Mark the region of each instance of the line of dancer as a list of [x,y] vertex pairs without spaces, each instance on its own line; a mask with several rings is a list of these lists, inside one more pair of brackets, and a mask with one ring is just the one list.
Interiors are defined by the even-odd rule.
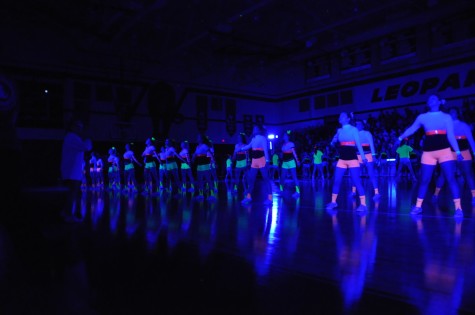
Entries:
[[[395,180],[399,181],[404,167],[408,168],[412,181],[418,184],[417,197],[413,206],[407,211],[415,215],[423,213],[423,203],[436,166],[439,165],[441,171],[436,182],[436,187],[432,197],[436,201],[445,182],[452,193],[455,217],[464,217],[461,205],[461,191],[454,174],[458,168],[471,192],[472,204],[475,205],[475,180],[472,155],[475,150],[475,144],[470,126],[461,120],[458,108],[452,107],[448,114],[439,109],[446,101],[434,94],[428,97],[427,104],[429,108],[428,112],[418,115],[410,127],[400,134],[396,142],[390,143],[400,158]],[[177,153],[173,139],[166,139],[158,152],[155,146],[156,141],[153,137],[145,140],[145,148],[142,154],[143,164],[135,157],[132,144],[126,143],[122,163],[116,148],[111,146],[107,160],[107,189],[114,190],[139,191],[135,173],[136,166],[143,167],[144,182],[142,192],[146,194],[158,194],[168,192],[177,197],[182,193],[192,193],[197,200],[216,201],[218,190],[217,164],[213,144],[209,137],[200,133],[197,138],[197,144],[193,153],[190,152],[190,144],[186,139],[179,144],[181,151]],[[348,172],[351,180],[351,195],[360,201],[354,206],[357,212],[367,211],[367,193],[376,204],[381,198],[376,170],[377,152],[373,135],[365,126],[365,121],[359,119],[355,120],[352,113],[342,112],[339,117],[339,126],[328,147],[321,143],[314,146],[313,161],[312,185],[317,177],[325,186],[325,179],[329,179],[331,175],[333,180],[331,194],[325,209],[332,211],[338,208],[338,200],[344,175]],[[246,206],[257,199],[252,197],[257,174],[261,174],[265,195],[264,204],[272,204],[272,186],[277,196],[285,197],[286,185],[290,178],[293,187],[289,190],[294,198],[299,199],[302,193],[297,169],[301,165],[293,131],[289,130],[283,132],[281,145],[274,145],[274,151],[270,152],[266,128],[256,124],[249,141],[245,133],[237,134],[233,151],[226,154],[226,175],[224,180],[228,186],[228,191],[235,194],[242,193],[242,203]],[[410,155],[414,150],[408,143],[411,137],[421,128],[425,131],[419,172],[417,176],[411,164]],[[92,151],[88,165],[93,189],[99,189],[104,186],[102,158]],[[362,174],[365,169],[372,187],[372,192],[366,193]],[[330,175],[329,166],[331,158],[335,159]],[[121,167],[123,167],[124,181],[121,182]],[[333,148],[334,154],[328,154],[329,147]],[[277,185],[271,185],[275,180]]]

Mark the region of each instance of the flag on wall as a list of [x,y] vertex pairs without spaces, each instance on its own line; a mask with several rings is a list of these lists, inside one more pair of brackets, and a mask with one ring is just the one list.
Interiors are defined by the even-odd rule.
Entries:
[[229,99],[225,101],[226,117],[226,129],[229,135],[231,136],[235,134],[237,129],[236,124],[236,101],[231,99]]
[[207,125],[208,119],[207,114],[208,100],[206,96],[204,96],[198,95],[196,99],[196,107],[197,127],[198,131],[203,132],[207,131]]

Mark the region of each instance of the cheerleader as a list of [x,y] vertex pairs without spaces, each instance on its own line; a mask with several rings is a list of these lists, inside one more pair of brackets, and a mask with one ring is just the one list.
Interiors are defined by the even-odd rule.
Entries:
[[289,130],[284,133],[283,137],[284,143],[281,148],[283,155],[283,161],[281,166],[280,187],[280,193],[284,192],[283,191],[284,185],[287,175],[290,173],[291,176],[295,185],[295,191],[292,196],[297,199],[300,195],[299,182],[297,176],[297,168],[300,164],[295,148],[294,143],[290,139],[291,134],[291,130]]
[[208,152],[209,154],[211,144],[207,136],[199,134],[197,140],[198,144],[192,157],[192,161],[197,164],[196,168],[198,187],[198,193],[196,199],[200,200],[204,199],[204,193],[205,185],[207,185],[209,194],[207,200],[212,201],[216,200],[213,189],[211,189],[211,178],[210,163],[211,163]]
[[268,145],[266,131],[262,126],[255,125],[253,131],[253,137],[250,143],[240,148],[240,151],[245,151],[251,149],[251,166],[248,175],[248,188],[245,197],[241,202],[244,205],[248,205],[252,200],[252,194],[257,173],[260,172],[267,191],[267,198],[264,203],[267,205],[272,205],[272,190],[270,181],[268,175],[267,165],[269,161]]
[[[378,186],[378,180],[375,174],[374,157],[376,156],[374,143],[372,133],[364,129],[364,124],[362,120],[357,120],[355,125],[358,130],[361,143],[367,162],[363,164],[362,157],[358,152],[358,159],[361,167],[366,166],[369,178],[373,186],[374,192],[373,201],[379,201],[380,197]],[[356,195],[356,187],[357,186],[353,185],[352,190],[353,195]]]
[[125,185],[127,185],[128,190],[133,192],[137,192],[137,181],[136,183],[134,164],[132,163],[135,163],[141,166],[143,165],[135,158],[134,152],[131,150],[131,146],[128,142],[125,146],[125,153],[123,154],[124,164],[124,171]]
[[[248,159],[249,159],[247,151],[240,151],[241,148],[246,145],[247,141],[245,133],[240,133],[238,136],[238,142],[235,146],[233,157],[234,162],[235,160],[234,181],[234,192],[237,192],[239,183],[242,182],[243,188],[245,191],[247,188],[247,181]],[[242,175],[242,180],[241,178]]]
[[144,168],[144,194],[150,193],[149,194],[153,192],[153,183],[155,182],[157,190],[156,192],[158,193],[158,186],[159,182],[158,180],[155,160],[158,160],[159,158],[156,152],[155,146],[153,144],[154,138],[150,138],[145,141],[146,146],[144,152],[143,150],[142,156],[144,160],[145,167]]
[[167,176],[170,180],[171,188],[171,193],[177,194],[180,186],[181,186],[180,180],[178,172],[178,168],[177,159],[185,163],[185,162],[177,153],[174,147],[174,141],[166,138],[165,143],[166,167],[166,172]]
[[121,188],[120,175],[120,167],[119,169],[120,160],[117,154],[117,151],[115,147],[113,147],[109,150],[108,165],[108,173],[109,185],[109,189],[114,190],[120,190]]
[[350,124],[351,117],[346,112],[342,112],[339,117],[339,121],[341,125],[330,144],[334,145],[339,142],[339,159],[334,170],[334,181],[332,191],[331,202],[326,207],[327,210],[332,210],[337,207],[337,199],[342,179],[347,169],[349,169],[351,178],[357,189],[359,195],[360,203],[356,210],[357,211],[362,212],[367,210],[366,203],[366,198],[360,175],[360,163],[357,156],[357,151],[359,151],[363,163],[367,163],[367,159],[365,155],[360,141],[358,129]]
[[[472,156],[471,152],[475,154],[475,144],[470,126],[466,123],[460,120],[459,119],[460,115],[458,107],[453,107],[448,111],[453,120],[454,132],[460,150],[463,157],[463,161],[458,161],[457,164],[471,192],[472,202],[471,200],[472,205],[475,205],[475,183],[472,162]],[[437,201],[439,193],[445,181],[446,180],[442,172],[437,178],[435,192],[432,200]]]
[[210,172],[213,185],[213,188],[215,192],[218,192],[218,179],[216,169],[216,163],[214,153],[214,146],[212,141],[210,139],[210,149],[208,152],[208,156],[210,160]]
[[165,190],[167,186],[168,182],[167,171],[167,162],[166,149],[163,145],[160,149],[160,153],[158,154],[159,162],[159,166],[158,175],[160,184],[159,185],[159,189],[161,190]]
[[[191,161],[189,151],[189,143],[188,141],[185,141],[181,142],[181,150],[179,154],[183,162],[181,164],[182,187],[182,191],[194,192],[194,182],[193,173],[191,167]],[[190,187],[187,191],[187,179],[188,180]]]
[[[455,209],[454,217],[458,218],[463,217],[463,212],[461,208],[460,191],[454,175],[456,168],[456,159],[464,160],[455,137],[453,120],[451,116],[440,111],[440,105],[446,102],[437,95],[431,95],[428,99],[427,104],[430,108],[429,112],[418,115],[416,119],[412,125],[402,133],[398,139],[399,142],[405,138],[413,134],[420,128],[424,128],[426,137],[424,141],[423,153],[421,157],[421,172],[419,189],[418,190],[416,203],[411,210],[411,214],[420,214],[422,211],[422,204],[435,168],[437,164],[439,164],[452,192]],[[455,157],[450,148],[451,145],[455,152]]]
[[95,176],[97,181],[97,185],[100,190],[104,189],[104,180],[103,171],[104,167],[102,158],[98,155],[96,153],[92,153],[96,156],[96,165],[95,170],[96,174]]

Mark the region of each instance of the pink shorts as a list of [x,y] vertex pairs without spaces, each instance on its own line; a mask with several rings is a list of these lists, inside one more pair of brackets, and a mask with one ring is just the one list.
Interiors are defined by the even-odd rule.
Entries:
[[262,157],[258,158],[253,158],[251,162],[251,168],[264,168],[266,165],[266,161],[265,157]]
[[345,168],[345,169],[348,168],[360,167],[360,163],[357,159],[351,160],[345,160],[339,159],[336,165],[336,167]]
[[455,153],[452,153],[452,152],[449,147],[444,149],[432,151],[424,151],[421,158],[421,164],[431,165],[435,165],[438,163],[443,163],[448,161],[452,161],[456,160],[454,157]]

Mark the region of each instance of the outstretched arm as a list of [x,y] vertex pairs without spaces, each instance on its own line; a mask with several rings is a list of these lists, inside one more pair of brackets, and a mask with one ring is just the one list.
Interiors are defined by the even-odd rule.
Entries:
[[254,140],[254,137],[249,144],[243,146],[238,150],[241,151],[246,151],[252,148],[252,144]]
[[332,139],[332,141],[330,143],[331,146],[334,146],[338,141],[338,136],[341,129],[338,129],[336,133]]
[[404,131],[398,138],[399,142],[403,139],[415,133],[422,125],[420,115],[419,115],[411,126]]

